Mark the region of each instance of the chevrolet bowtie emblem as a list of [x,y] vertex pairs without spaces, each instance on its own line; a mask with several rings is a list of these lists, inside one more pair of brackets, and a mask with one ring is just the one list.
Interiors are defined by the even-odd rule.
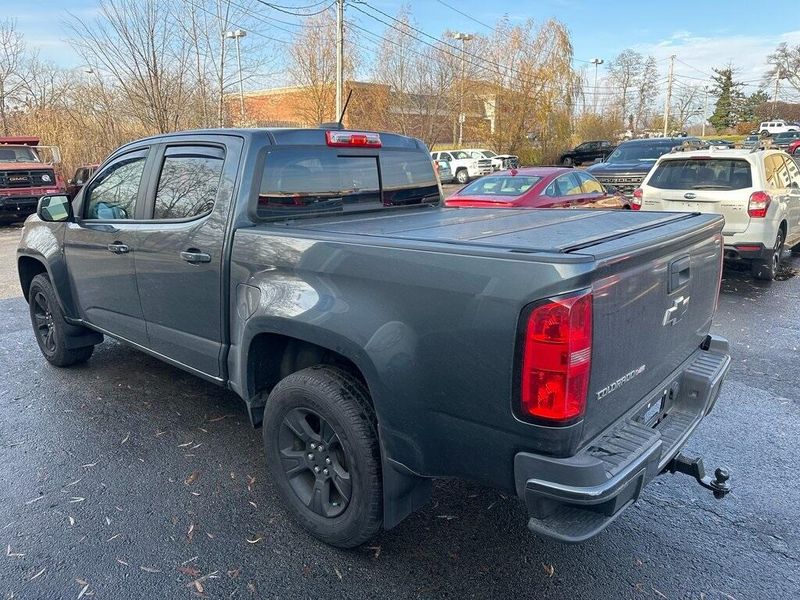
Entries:
[[662,326],[669,326],[674,325],[681,320],[687,311],[690,298],[689,296],[681,296],[674,299],[671,307],[666,310],[663,317]]

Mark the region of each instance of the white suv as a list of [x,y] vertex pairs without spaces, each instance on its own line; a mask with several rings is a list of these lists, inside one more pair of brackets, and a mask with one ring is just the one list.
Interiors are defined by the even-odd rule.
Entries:
[[794,246],[800,244],[800,168],[784,151],[766,149],[746,150],[709,150],[674,152],[661,157],[635,192],[632,206],[633,210],[717,213],[725,216],[724,237],[726,259],[750,261],[753,276],[758,279],[773,280],[778,269],[785,245]]
[[774,120],[760,123],[758,131],[762,135],[772,135],[779,133],[793,131],[800,131],[800,126],[781,120]]
[[500,155],[490,150],[484,149],[464,149],[463,151],[469,154],[474,158],[479,159],[483,159],[487,158],[491,160],[492,166],[494,171],[504,170],[518,167],[519,161],[519,157],[515,155],[505,154]]

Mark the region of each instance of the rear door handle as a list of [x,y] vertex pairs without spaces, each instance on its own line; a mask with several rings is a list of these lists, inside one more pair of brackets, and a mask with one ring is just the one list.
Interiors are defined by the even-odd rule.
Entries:
[[129,247],[125,244],[117,241],[109,244],[107,246],[108,251],[117,254],[123,254],[129,252]]
[[180,253],[181,258],[187,262],[194,264],[207,263],[211,262],[211,255],[200,251],[195,249],[190,249]]

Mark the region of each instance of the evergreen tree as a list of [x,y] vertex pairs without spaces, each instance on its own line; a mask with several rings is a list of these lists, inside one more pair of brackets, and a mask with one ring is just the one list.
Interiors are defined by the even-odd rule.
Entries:
[[747,97],[744,103],[741,119],[745,122],[754,122],[758,120],[757,110],[759,106],[768,102],[769,100],[769,95],[763,90],[760,89]]
[[713,79],[714,85],[712,92],[717,98],[715,110],[709,121],[718,132],[725,129],[733,128],[738,123],[744,120],[742,115],[745,111],[745,97],[742,91],[743,83],[734,80],[734,71],[730,64],[727,68],[719,69],[713,69],[714,73]]

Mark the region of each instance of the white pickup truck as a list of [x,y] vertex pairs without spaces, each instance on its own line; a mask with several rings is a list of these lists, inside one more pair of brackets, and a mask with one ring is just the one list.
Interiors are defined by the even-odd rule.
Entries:
[[519,165],[519,157],[515,155],[505,154],[498,154],[490,150],[484,149],[466,149],[462,150],[478,160],[487,158],[491,160],[493,169],[495,171],[517,168]]
[[467,183],[472,179],[492,173],[494,169],[492,164],[492,160],[488,158],[474,158],[468,151],[462,150],[449,150],[443,151],[432,152],[431,156],[433,160],[445,161],[449,164],[452,171],[455,175],[456,180],[462,185]]

